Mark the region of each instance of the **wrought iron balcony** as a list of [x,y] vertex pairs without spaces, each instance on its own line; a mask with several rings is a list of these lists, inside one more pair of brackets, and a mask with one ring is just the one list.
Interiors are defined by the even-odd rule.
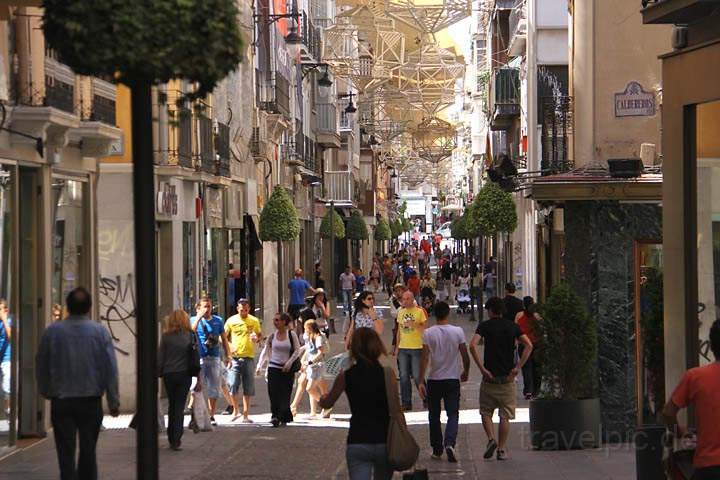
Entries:
[[83,120],[96,121],[104,123],[112,126],[116,126],[116,85],[98,78],[92,78],[92,102],[90,106],[89,111],[84,108],[80,108],[83,112]]
[[542,128],[542,161],[541,168],[544,174],[562,173],[570,170],[575,166],[571,154],[573,127],[573,98],[568,96],[560,96],[556,97],[546,97],[541,99],[542,110],[541,114]]
[[670,24],[687,25],[714,13],[720,6],[720,0],[641,0],[643,22],[647,24]]
[[203,102],[198,102],[195,106],[195,117],[197,137],[198,152],[196,152],[196,164],[200,171],[212,174],[216,174],[217,168],[214,147],[214,142],[212,112],[211,107]]
[[300,53],[302,62],[316,62],[320,60],[321,56],[321,30],[314,23],[314,22],[304,10],[299,19],[300,36],[301,44]]
[[16,75],[15,97],[17,105],[52,107],[73,114],[77,113],[75,97],[75,74],[69,67],[50,57],[45,57],[45,77],[38,82],[28,75],[26,78]]
[[348,206],[355,205],[356,200],[355,195],[355,181],[353,173],[349,171],[326,171],[324,174],[324,197],[327,202],[333,201],[337,205],[346,205]]
[[[187,168],[194,168],[193,153],[193,115],[188,102],[180,91],[171,90],[160,94],[157,108],[165,111],[167,120],[158,124],[161,130],[159,137],[163,139],[161,149],[156,152],[156,164],[163,165],[179,166]],[[165,113],[160,115],[165,118]]]
[[317,114],[316,118],[317,122],[316,127],[316,138],[319,145],[326,148],[339,148],[341,141],[339,131],[338,113],[336,105],[331,103],[322,103],[316,105]]
[[520,115],[520,87],[519,68],[503,67],[495,70],[492,77],[491,88],[491,110],[492,114],[491,127],[492,130],[506,130],[510,128],[514,119]]
[[231,177],[230,162],[231,158],[230,143],[230,129],[229,125],[222,123],[217,123],[217,131],[215,137],[215,147],[217,163],[217,175],[227,177]]
[[261,79],[259,74],[257,77],[257,86],[256,90],[257,100],[257,104],[260,109],[275,114],[282,114],[286,116],[290,116],[290,85],[289,81],[277,73],[273,71],[268,79]]

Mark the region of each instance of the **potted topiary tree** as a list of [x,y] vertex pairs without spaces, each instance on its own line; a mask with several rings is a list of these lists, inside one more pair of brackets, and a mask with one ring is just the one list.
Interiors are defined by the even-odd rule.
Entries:
[[329,239],[330,243],[330,275],[333,295],[337,293],[336,285],[337,283],[335,268],[335,239],[344,239],[346,235],[345,225],[341,216],[335,210],[333,202],[327,211],[321,223],[319,232],[322,239]]
[[[381,217],[378,222],[375,228],[374,234],[374,238],[381,246],[381,242],[391,240],[392,236],[391,228],[388,223],[385,219]],[[383,250],[382,245],[378,250]]]
[[601,432],[600,403],[597,393],[597,364],[598,336],[596,320],[588,314],[580,299],[565,282],[552,287],[549,297],[541,309],[542,321],[537,324],[537,332],[540,340],[536,353],[542,367],[543,393],[541,397],[530,402],[530,421],[531,443],[534,448],[551,450],[595,447],[599,445]]
[[262,241],[272,241],[277,243],[278,259],[278,311],[282,311],[282,298],[284,289],[282,249],[282,242],[295,240],[300,235],[300,224],[297,210],[289,193],[285,187],[277,185],[261,211],[259,225],[259,236]]
[[346,231],[346,237],[351,240],[354,248],[359,246],[359,243],[369,238],[369,234],[367,225],[360,211],[358,210],[353,210],[348,220]]

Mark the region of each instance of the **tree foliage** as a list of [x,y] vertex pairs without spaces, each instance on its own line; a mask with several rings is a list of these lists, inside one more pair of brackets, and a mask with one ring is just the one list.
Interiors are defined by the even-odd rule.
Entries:
[[471,213],[473,219],[472,226],[487,235],[493,235],[500,232],[511,233],[517,228],[518,219],[514,201],[511,193],[503,191],[495,182],[488,182],[479,192],[472,206]]
[[403,227],[403,223],[401,219],[400,218],[396,218],[393,220],[391,220],[390,225],[389,224],[391,231],[392,238],[396,238],[398,237],[404,232]]
[[392,239],[392,234],[390,226],[384,218],[380,218],[375,228],[374,235],[374,239],[377,241],[384,241]]
[[235,70],[242,59],[243,44],[239,24],[237,3],[233,0],[119,0],[44,0],[43,29],[49,46],[57,52],[61,60],[67,64],[78,74],[104,76],[129,84],[140,82],[159,84],[178,77],[198,84],[196,96],[202,96],[208,93],[229,73]]
[[549,397],[561,399],[576,399],[591,398],[596,396],[598,336],[596,320],[587,311],[581,300],[565,282],[552,287],[549,297],[541,310],[541,319],[537,329],[540,339],[537,353],[542,367],[542,375]]
[[332,238],[343,239],[346,235],[345,225],[341,216],[333,209],[328,209],[321,223],[320,230],[321,237],[329,239]]
[[369,231],[365,220],[359,210],[353,210],[347,224],[346,233],[346,237],[351,240],[367,240],[369,237]]
[[300,233],[300,224],[298,214],[291,197],[287,189],[281,186],[276,186],[271,196],[264,206],[260,215],[259,230],[259,234],[262,241],[290,241],[296,239]]
[[451,222],[451,226],[450,227],[452,238],[458,240],[463,240],[468,238],[467,225],[467,219],[465,215],[455,215]]

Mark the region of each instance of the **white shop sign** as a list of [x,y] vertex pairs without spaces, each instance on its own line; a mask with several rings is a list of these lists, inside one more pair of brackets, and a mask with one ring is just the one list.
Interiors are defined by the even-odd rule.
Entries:
[[644,116],[654,116],[656,111],[656,100],[654,92],[646,92],[638,82],[633,81],[628,84],[623,92],[615,94],[615,117]]

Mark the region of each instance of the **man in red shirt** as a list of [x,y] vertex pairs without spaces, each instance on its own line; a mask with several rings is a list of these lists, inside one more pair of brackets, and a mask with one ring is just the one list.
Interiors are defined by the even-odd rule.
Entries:
[[720,478],[720,320],[716,320],[713,324],[710,331],[710,339],[711,349],[717,361],[706,366],[691,369],[686,372],[663,410],[663,415],[668,426],[673,428],[680,437],[686,433],[686,428],[678,424],[677,413],[692,404],[695,408],[697,420],[697,446],[693,463],[696,469],[693,480],[715,480]]

